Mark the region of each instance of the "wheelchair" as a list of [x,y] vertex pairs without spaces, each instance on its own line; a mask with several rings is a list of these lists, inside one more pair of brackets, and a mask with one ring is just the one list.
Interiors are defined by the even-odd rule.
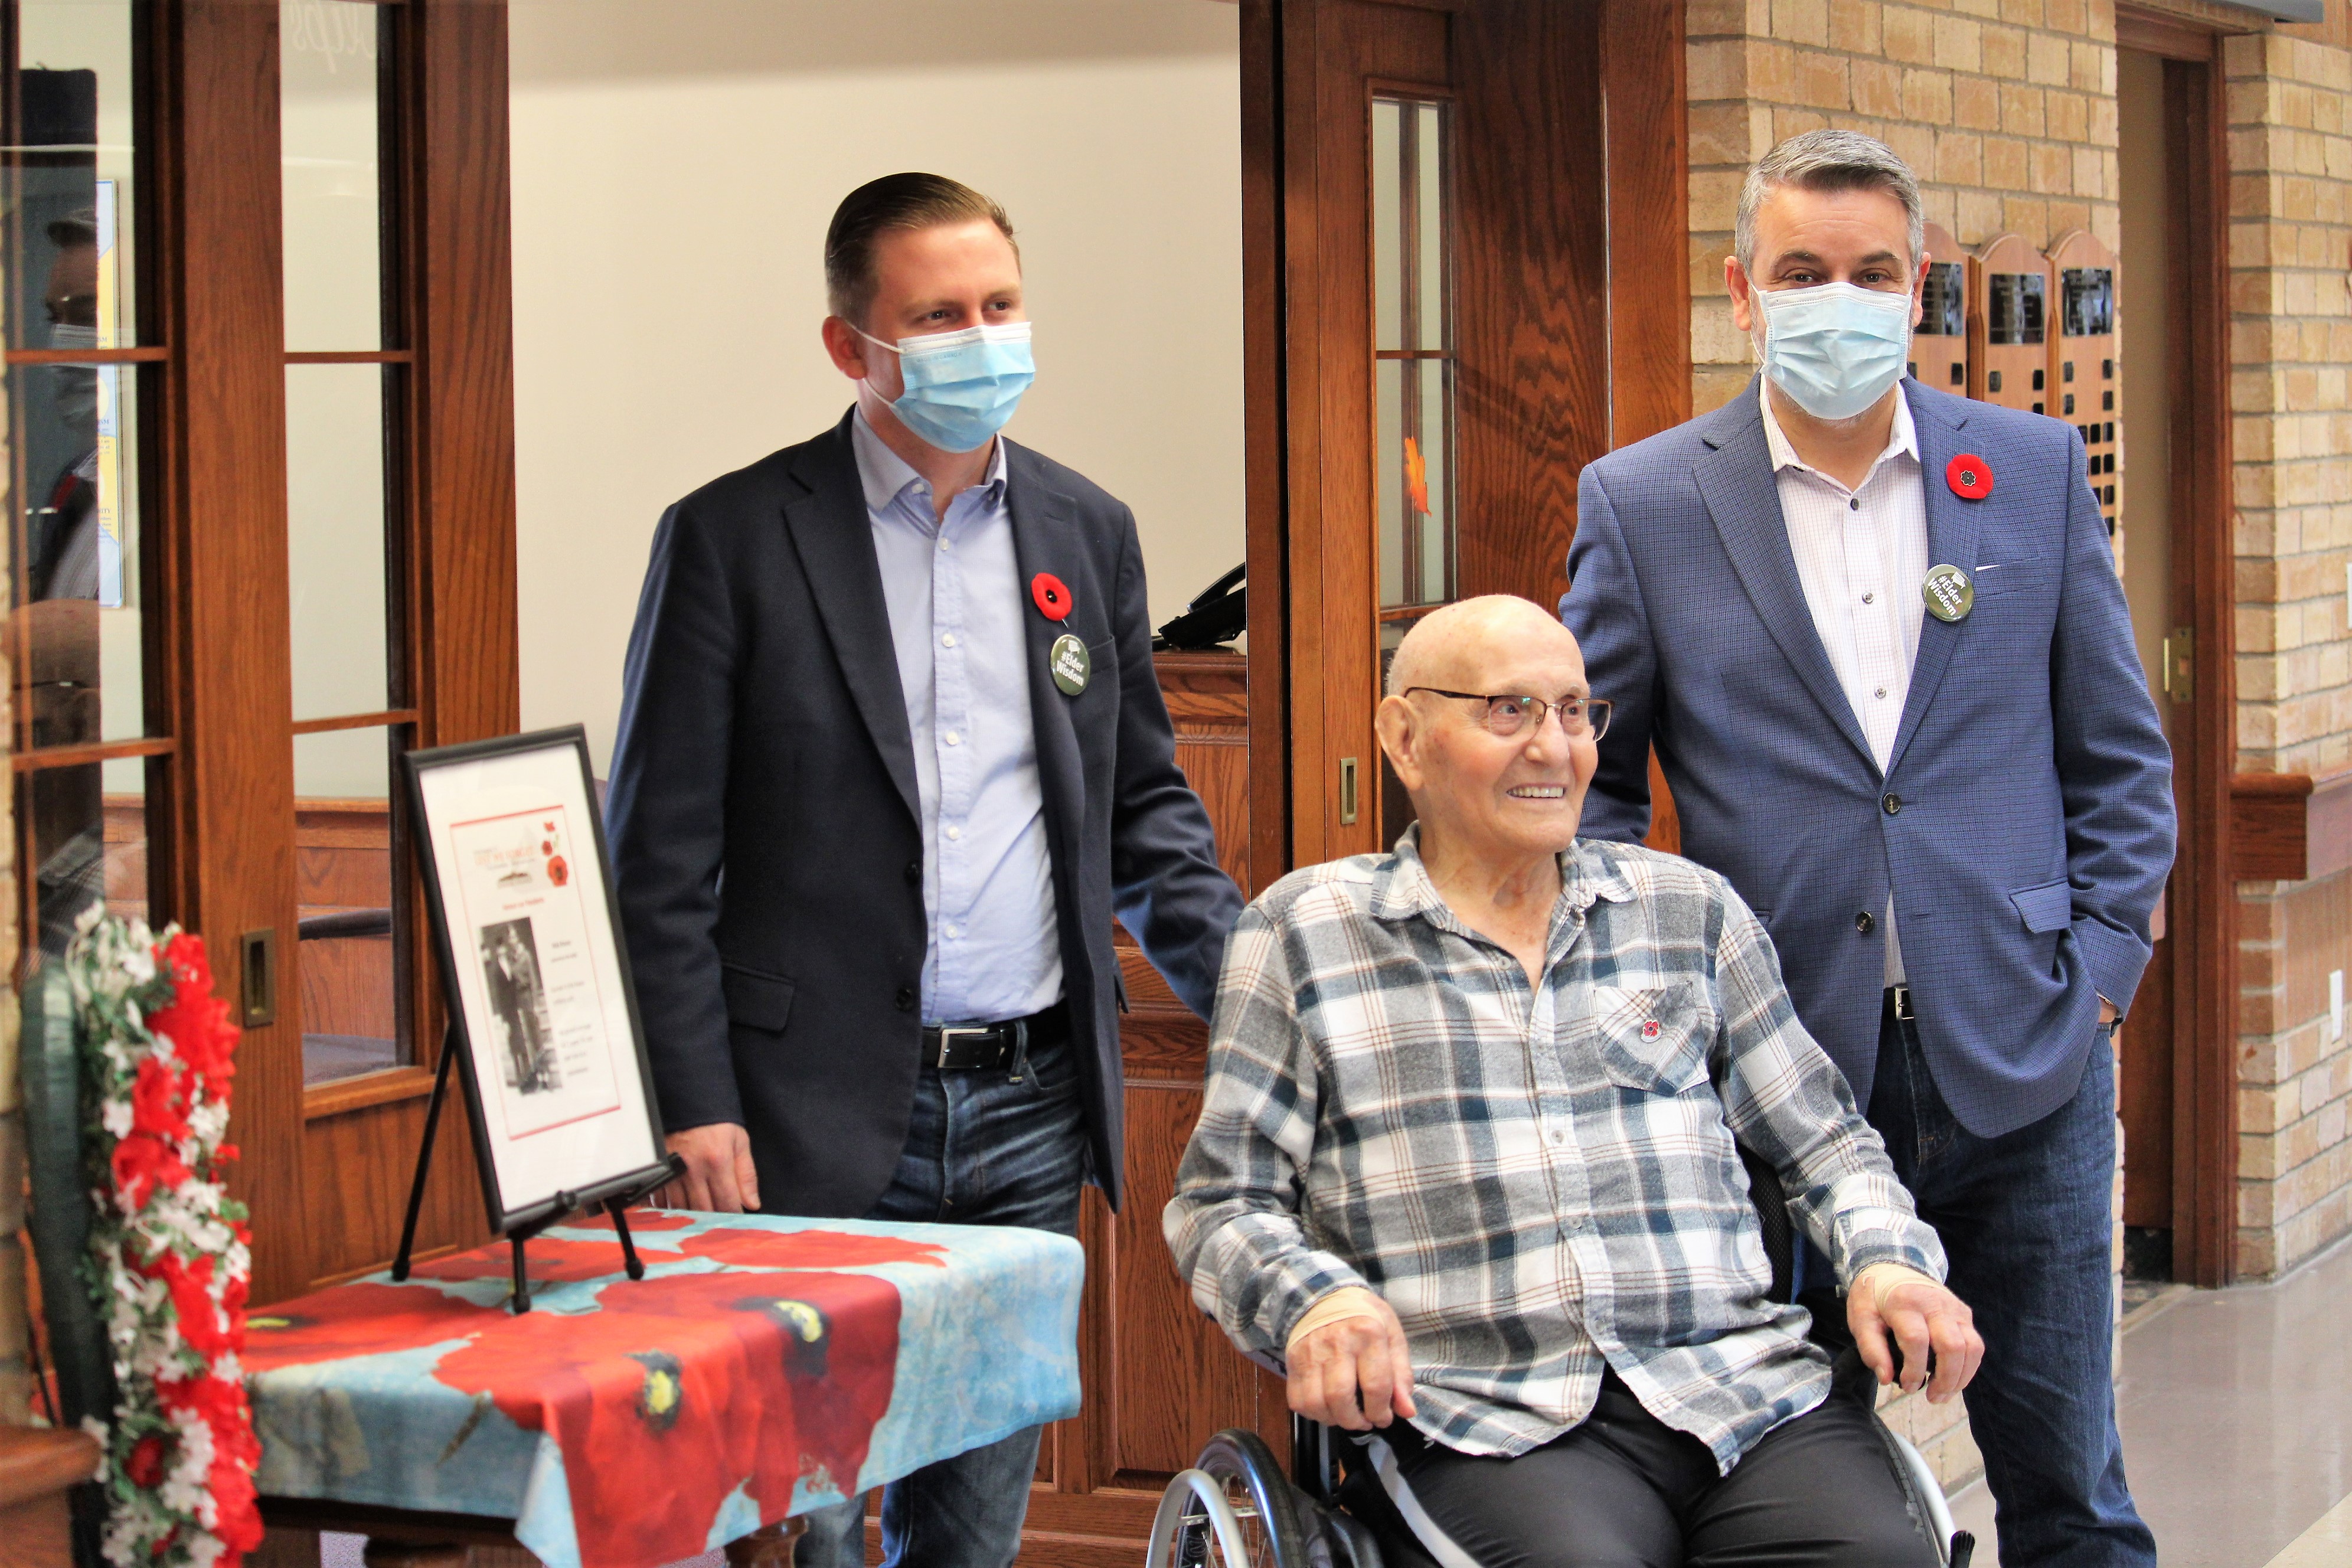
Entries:
[[[1293,1416],[1293,1463],[1286,1476],[1262,1437],[1248,1429],[1227,1428],[1211,1437],[1192,1467],[1171,1479],[1150,1528],[1147,1568],[1475,1568],[1455,1547],[1441,1561],[1408,1521],[1377,1472],[1377,1450],[1322,1424]],[[1806,1305],[1813,1316],[1810,1338],[1832,1353],[1832,1397],[1874,1402],[1876,1383],[1845,1331],[1843,1310],[1832,1287],[1795,1293],[1796,1238],[1777,1172],[1743,1148],[1742,1154],[1774,1279],[1768,1299]],[[1941,1489],[1917,1449],[1882,1421],[1876,1422],[1915,1519],[1945,1568],[1969,1568],[1975,1542],[1970,1532],[1958,1529]]]

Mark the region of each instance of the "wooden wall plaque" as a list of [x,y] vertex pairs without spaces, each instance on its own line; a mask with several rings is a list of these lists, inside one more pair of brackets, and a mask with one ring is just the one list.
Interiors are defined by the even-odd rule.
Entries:
[[2050,412],[2050,319],[2053,280],[2048,259],[2016,235],[2001,235],[1979,248],[1970,278],[1969,327],[1974,373],[1971,396],[2021,411],[2042,414]]
[[2116,258],[2115,252],[2085,230],[2075,229],[2062,237],[2047,252],[2053,278],[2050,348],[2050,389],[2055,405],[2047,411],[2076,426],[2085,441],[2087,479],[2099,501],[2110,537],[2116,532],[2117,514],[2117,395],[2119,387],[2115,326]]
[[1970,269],[1974,261],[1944,226],[1929,222],[1925,230],[1927,275],[1924,289],[1922,316],[1913,339],[1909,374],[1927,387],[1956,395],[1970,395],[1969,371]]

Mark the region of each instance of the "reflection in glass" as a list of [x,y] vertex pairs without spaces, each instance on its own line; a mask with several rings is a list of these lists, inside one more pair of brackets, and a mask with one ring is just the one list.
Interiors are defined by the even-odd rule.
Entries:
[[[16,745],[26,749],[136,738],[145,733],[140,620],[137,367],[98,363],[16,365],[7,376],[8,487],[17,501],[5,545],[18,693]],[[131,5],[26,0],[15,7],[15,76],[0,97],[6,112],[5,152],[0,152],[0,245],[5,245],[6,345],[12,349],[98,351],[136,344]]]
[[0,96],[10,112],[5,131],[6,345],[13,349],[126,347],[137,343],[134,249],[133,6],[130,0],[16,0],[13,92]]
[[287,348],[291,352],[373,350],[384,346],[384,242],[382,176],[385,94],[383,66],[394,57],[387,44],[396,7],[350,0],[281,0],[281,154]]
[[166,765],[142,758],[42,769],[21,773],[16,778],[16,810],[25,860],[23,929],[29,932],[24,967],[29,972],[41,963],[61,958],[82,912],[103,899],[110,912],[128,918],[148,918],[150,893],[145,812],[149,768]]
[[289,542],[294,718],[300,720],[383,711],[389,706],[388,640],[386,402],[397,367],[362,364],[293,364],[287,368]]
[[389,785],[392,751],[402,732],[365,727],[295,737],[296,837],[299,941],[297,965],[302,1022],[305,1083],[317,1084],[400,1066],[407,1059],[403,1042],[402,965],[397,940]]
[[1454,360],[1446,255],[1453,223],[1445,172],[1446,107],[1439,102],[1381,99],[1372,104],[1373,277],[1375,307],[1375,453],[1380,605],[1385,610],[1444,603],[1455,595],[1452,478],[1454,434]]

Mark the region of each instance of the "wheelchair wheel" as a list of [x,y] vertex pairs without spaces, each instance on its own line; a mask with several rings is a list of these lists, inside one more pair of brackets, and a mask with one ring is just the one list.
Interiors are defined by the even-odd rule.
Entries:
[[1216,1434],[1204,1447],[1194,1468],[1180,1474],[1169,1484],[1152,1527],[1146,1568],[1321,1568],[1310,1562],[1308,1531],[1302,1526],[1302,1502],[1261,1438],[1247,1430],[1228,1429]]

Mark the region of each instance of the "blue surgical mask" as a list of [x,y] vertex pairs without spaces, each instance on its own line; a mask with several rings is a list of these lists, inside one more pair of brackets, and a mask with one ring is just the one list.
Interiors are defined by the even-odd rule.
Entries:
[[1902,376],[1906,369],[1914,300],[1910,293],[1869,289],[1843,282],[1797,289],[1750,291],[1761,316],[1766,374],[1809,414],[1824,420],[1850,419],[1873,406]]
[[1010,419],[1034,376],[1030,322],[1019,321],[909,337],[892,344],[852,327],[875,345],[899,354],[904,390],[890,406],[908,429],[929,444],[950,452],[969,452],[982,447]]

